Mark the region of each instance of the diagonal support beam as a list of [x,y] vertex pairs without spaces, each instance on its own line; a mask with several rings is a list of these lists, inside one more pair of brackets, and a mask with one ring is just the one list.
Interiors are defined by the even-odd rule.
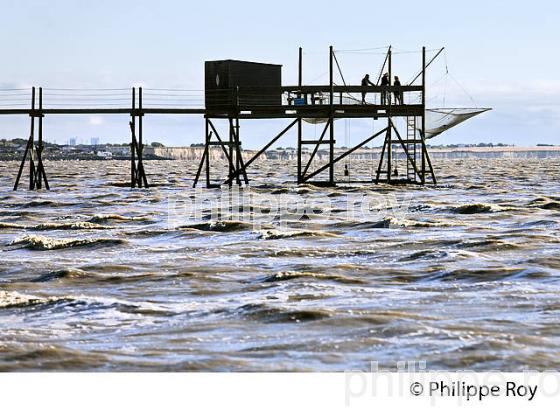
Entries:
[[413,85],[416,80],[421,76],[422,76],[425,71],[425,69],[429,67],[437,58],[440,54],[444,51],[445,47],[442,47],[430,61],[426,64],[425,65],[424,69],[417,74],[413,79],[413,80],[409,82],[409,85]]
[[[197,184],[201,174],[205,161],[207,160],[209,148],[208,144],[205,144],[205,149],[198,168],[194,181],[193,186],[193,188],[195,188]],[[211,131],[208,139],[210,139],[212,135],[212,131]]]
[[131,142],[130,146],[131,160],[131,188],[135,188],[138,182],[138,172],[136,164],[136,150],[137,142],[135,132],[135,120],[133,117],[133,120],[129,122],[131,133]]
[[39,87],[39,104],[38,127],[38,144],[35,148],[35,152],[37,160],[37,168],[35,184],[35,189],[41,189],[44,180],[46,190],[50,190],[50,188],[44,166],[42,159],[42,154],[44,149],[43,138],[43,121],[44,115],[42,111],[43,107],[43,96],[42,87]]
[[392,46],[393,45],[389,45],[387,52],[385,56],[385,59],[381,68],[379,72],[378,77],[376,83],[376,85],[379,85],[386,65],[389,59],[389,55],[391,54]]
[[427,148],[425,143],[425,139],[423,134],[421,131],[420,134],[422,139],[422,143],[423,155],[425,155],[426,160],[429,167],[433,182],[434,185],[437,185],[437,180],[435,174]]
[[[239,162],[237,167],[245,168],[245,164],[243,159],[239,134],[239,121],[237,118],[236,121],[234,129],[234,133],[233,135],[235,144],[236,152],[236,156]],[[245,169],[243,172],[242,172],[245,184],[247,185],[249,184],[249,180]]]
[[327,169],[332,165],[333,165],[363,146],[365,145],[375,138],[387,131],[389,127],[387,127],[369,137],[355,146],[339,156],[332,161],[318,169],[304,178],[304,182],[316,175]]
[[39,179],[38,183],[40,188],[41,178],[41,176],[47,190],[50,190],[50,188],[47,177],[42,160],[41,154],[39,152],[38,154],[38,167]]
[[[208,122],[213,132],[217,139],[221,144],[220,145],[228,162],[228,163],[232,163],[232,159],[231,159],[228,151],[226,150],[225,145],[219,134],[214,126],[214,125],[209,119]],[[210,138],[212,134],[211,132],[210,136]]]
[[24,154],[21,162],[20,165],[16,179],[13,190],[16,191],[19,185],[20,178],[21,178],[29,150],[32,149],[33,143],[33,136],[30,136],[28,140]]
[[[138,87],[138,110],[136,107],[136,100],[137,92],[135,87],[133,87],[131,99],[132,104],[130,112],[131,120],[129,121],[129,125],[131,133],[130,154],[131,188],[149,188],[143,162],[143,151],[144,147],[143,140],[143,121],[142,121],[144,113],[142,109],[142,102],[143,96],[142,87]],[[137,126],[137,116],[138,118],[138,129]]]
[[237,170],[224,181],[223,184],[227,184],[231,182],[235,178],[243,172],[245,172],[248,167],[261,155],[271,146],[286,133],[298,122],[298,119],[295,119],[260,150],[247,161],[244,166],[243,166]]
[[308,171],[316,154],[318,151],[320,144],[323,140],[325,135],[326,135],[326,132],[331,124],[332,118],[330,118],[327,122],[316,145],[315,146],[313,151],[309,159],[301,176],[301,180],[305,180],[305,175]]
[[407,147],[406,147],[402,138],[399,132],[395,126],[392,120],[390,119],[389,121],[391,126],[395,132],[399,140],[401,146],[406,155],[407,159],[412,166],[416,174],[420,179],[421,177],[416,165],[415,161],[412,160],[409,154]]
[[30,135],[26,147],[18,172],[14,186],[13,190],[16,191],[18,188],[19,184],[27,158],[27,157],[30,152],[30,190],[34,190],[34,173],[35,169],[33,161],[34,142],[35,128],[35,117],[33,112],[35,109],[36,91],[35,87],[32,87],[31,105],[30,122]]
[[375,184],[378,184],[380,179],[381,170],[383,166],[383,161],[388,144],[389,137],[388,134],[385,138],[380,157],[376,174]]

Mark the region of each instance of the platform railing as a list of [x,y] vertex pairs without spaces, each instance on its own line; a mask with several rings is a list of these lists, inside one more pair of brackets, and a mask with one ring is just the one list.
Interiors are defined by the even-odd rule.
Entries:
[[[331,87],[326,84],[316,86],[248,87],[204,90],[170,89],[158,89],[142,88],[143,109],[164,109],[192,108],[225,111],[255,107],[293,107],[304,106],[310,108],[314,106],[330,106]],[[106,89],[97,89],[43,88],[43,110],[53,111],[71,109],[79,110],[96,109],[102,110],[121,109],[126,110],[131,107],[131,89],[124,88]],[[396,104],[396,93],[401,93],[404,104],[421,104],[422,86],[367,86],[334,86],[332,105],[337,107],[344,106],[371,105],[379,106]],[[25,111],[30,107],[31,95],[30,89],[9,89],[0,91],[0,111],[20,110]],[[382,102],[385,95],[385,104]]]
[[[307,86],[299,87],[295,86],[273,87],[242,87],[227,89],[205,90],[206,106],[210,109],[216,109],[232,107],[273,106],[300,106],[331,105],[330,96],[330,86]],[[402,104],[396,98],[398,93],[402,96],[401,101],[405,104],[420,104],[421,100],[422,86],[333,86],[333,106],[359,105],[370,104],[379,105]]]

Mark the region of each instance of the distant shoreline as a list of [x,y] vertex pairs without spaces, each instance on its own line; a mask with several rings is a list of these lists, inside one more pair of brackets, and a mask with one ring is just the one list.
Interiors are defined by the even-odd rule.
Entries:
[[[503,146],[499,147],[429,147],[428,150],[432,158],[439,159],[484,158],[560,158],[560,146],[544,146],[526,147]],[[204,147],[147,147],[145,152],[155,157],[178,160],[201,160],[204,151]],[[293,148],[277,149],[266,151],[261,160],[297,160],[297,151]],[[381,148],[377,147],[372,149],[358,149],[349,158],[368,160],[379,159]],[[210,150],[212,159],[224,159],[222,150],[218,147],[214,147]],[[328,158],[328,151],[320,148],[315,157],[320,160]],[[400,146],[394,150],[394,155],[404,158],[404,152]],[[244,150],[245,155],[250,156],[257,152],[256,150]],[[343,153],[346,149],[336,148],[335,155]],[[303,152],[303,158],[309,156],[309,150]]]
[[457,151],[480,152],[494,152],[498,151],[509,152],[517,152],[540,151],[553,151],[560,152],[560,146],[531,146],[527,147],[513,146],[502,146],[486,147],[469,146],[465,147],[429,147],[429,151]]
[[[436,160],[447,159],[466,159],[471,158],[500,159],[532,159],[560,158],[560,146],[537,146],[529,147],[507,146],[482,147],[474,146],[466,146],[464,147],[428,147],[428,151],[432,159]],[[144,150],[144,160],[169,160],[200,161],[204,152],[204,147],[158,147],[146,146]],[[118,154],[108,157],[101,157],[96,155],[61,151],[52,154],[47,150],[44,155],[44,160],[57,161],[87,161],[130,160],[130,156],[121,150]],[[293,148],[267,150],[258,161],[275,160],[281,160],[288,161],[297,159],[297,150]],[[355,160],[378,160],[381,152],[380,147],[358,149],[348,157]],[[0,161],[20,161],[22,153],[13,151],[0,153]],[[211,161],[225,160],[223,151],[218,147],[211,147],[210,151]],[[328,160],[328,151],[322,148],[317,151],[315,158],[319,160]],[[404,152],[401,147],[395,145],[393,156],[404,158]],[[255,154],[258,150],[243,150],[244,156],[248,158]],[[335,148],[335,155],[339,155],[347,150],[344,148]],[[309,158],[310,150],[303,150],[303,158]]]

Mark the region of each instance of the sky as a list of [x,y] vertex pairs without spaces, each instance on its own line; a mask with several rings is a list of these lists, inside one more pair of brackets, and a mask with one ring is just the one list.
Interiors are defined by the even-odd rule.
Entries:
[[[433,51],[445,46],[445,52],[428,70],[428,105],[435,107],[493,107],[492,111],[465,123],[433,140],[434,144],[493,142],[529,146],[539,143],[560,144],[560,56],[557,43],[560,36],[560,2],[535,0],[531,2],[474,0],[466,1],[343,1],[182,1],[178,0],[136,1],[0,0],[1,14],[2,62],[0,66],[0,89],[40,87],[47,89],[84,88],[115,88],[115,101],[132,86],[194,90],[191,95],[201,97],[203,87],[204,61],[227,58],[282,64],[283,85],[296,84],[298,46],[304,49],[304,84],[328,83],[328,46],[334,45],[347,84],[358,84],[365,72],[375,76],[383,59],[381,48],[391,44],[396,52],[392,70],[407,79],[419,69],[421,46]],[[104,142],[128,142],[129,136],[127,116],[84,116],[49,116],[43,121],[46,141],[65,143],[71,136],[87,143],[93,136]],[[180,146],[203,141],[203,118],[196,116],[147,116],[144,121],[145,140]],[[242,122],[241,136],[246,148],[261,146],[287,124],[286,120]],[[343,121],[336,128],[338,142],[355,143],[380,126],[366,120]],[[28,137],[29,118],[0,116],[0,138]],[[290,133],[278,145],[295,146],[295,137]],[[305,133],[321,133],[315,126],[307,126]],[[365,50],[359,53],[345,50]]]

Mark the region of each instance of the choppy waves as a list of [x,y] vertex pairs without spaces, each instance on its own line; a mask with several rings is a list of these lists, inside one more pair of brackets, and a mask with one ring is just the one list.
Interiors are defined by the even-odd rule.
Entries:
[[[48,163],[53,189],[47,193],[11,192],[12,163],[0,163],[0,199],[0,370],[103,370],[308,371],[369,369],[371,360],[392,371],[399,360],[425,360],[429,369],[544,370],[560,364],[557,353],[560,318],[560,182],[558,161],[523,162],[496,160],[473,162],[464,160],[439,163],[439,187],[364,185],[325,187],[292,184],[291,164],[266,162],[256,165],[250,190],[260,202],[233,204],[217,190],[192,191],[190,176],[198,165],[177,161],[147,162],[153,185],[149,190],[129,189],[123,181],[130,171],[125,161]],[[171,215],[170,204],[185,193],[194,204],[189,213]],[[351,168],[367,176],[372,164],[365,162]],[[285,215],[273,215],[273,204],[287,203]],[[306,203],[305,212],[287,212],[300,203]]]

